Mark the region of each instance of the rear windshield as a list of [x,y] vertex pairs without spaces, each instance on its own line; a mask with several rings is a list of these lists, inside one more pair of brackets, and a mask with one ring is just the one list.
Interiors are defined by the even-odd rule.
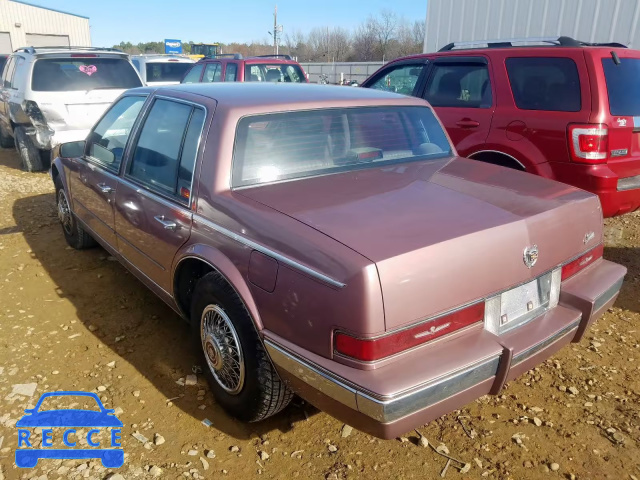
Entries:
[[245,81],[256,81],[285,82],[302,83],[306,81],[302,70],[300,66],[293,64],[251,64],[245,66]]
[[451,147],[445,134],[431,109],[427,107],[370,107],[366,108],[331,109],[268,114],[245,117],[239,121],[236,136],[233,167],[233,186],[238,187],[291,179],[314,176],[419,160],[435,159],[451,155]]
[[104,89],[127,89],[142,86],[141,82],[134,68],[126,59],[118,58],[94,57],[96,58],[64,58],[38,59],[33,67],[32,90],[53,92]]
[[192,65],[192,63],[186,62],[158,62],[154,63],[146,63],[146,82],[180,82],[183,76]]
[[608,93],[610,113],[617,116],[635,116],[640,115],[640,59],[626,58],[621,58],[619,66],[615,64],[612,58],[603,58],[602,61]]

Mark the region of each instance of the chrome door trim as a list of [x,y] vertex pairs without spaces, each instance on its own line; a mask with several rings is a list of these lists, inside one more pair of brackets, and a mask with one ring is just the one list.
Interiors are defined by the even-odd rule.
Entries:
[[347,285],[322,273],[281,254],[269,248],[251,240],[228,229],[212,222],[195,213],[192,220],[194,224],[199,223],[212,229],[246,246],[273,258],[282,263],[294,269],[302,272],[329,285],[339,288],[343,288]]

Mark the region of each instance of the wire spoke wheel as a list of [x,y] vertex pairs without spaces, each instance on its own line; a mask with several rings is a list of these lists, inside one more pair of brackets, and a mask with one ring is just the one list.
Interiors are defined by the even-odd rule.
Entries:
[[70,208],[64,192],[61,188],[58,192],[58,200],[57,204],[58,216],[64,230],[67,234],[72,235],[73,229],[72,218]]
[[201,319],[201,339],[206,361],[216,381],[228,394],[237,394],[242,390],[245,376],[245,366],[240,342],[236,331],[230,319],[223,309],[217,305],[208,305],[203,311]]

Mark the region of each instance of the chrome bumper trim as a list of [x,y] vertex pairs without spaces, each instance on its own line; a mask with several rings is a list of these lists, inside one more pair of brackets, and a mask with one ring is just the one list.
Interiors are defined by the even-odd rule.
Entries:
[[593,308],[593,312],[596,312],[598,310],[609,301],[617,294],[618,294],[621,289],[624,279],[624,277],[613,284],[603,293],[595,300]]
[[359,411],[382,423],[386,423],[394,421],[423,409],[450,397],[495,376],[499,367],[500,356],[495,356],[456,372],[426,384],[411,392],[384,400],[374,398],[365,393],[358,391],[357,398]]
[[640,188],[640,175],[636,176],[618,179],[617,186],[617,191],[623,191]]
[[577,329],[581,321],[580,319],[574,322],[573,322],[551,336],[519,353],[513,357],[512,366],[518,365],[529,358],[556,341],[572,330]]
[[493,356],[482,360],[463,369],[421,385],[408,392],[386,397],[375,398],[370,392],[361,391],[355,386],[320,367],[302,359],[270,341],[265,339],[265,345],[273,363],[277,366],[331,398],[382,423],[389,423],[421,410],[495,376],[499,367],[500,356]]

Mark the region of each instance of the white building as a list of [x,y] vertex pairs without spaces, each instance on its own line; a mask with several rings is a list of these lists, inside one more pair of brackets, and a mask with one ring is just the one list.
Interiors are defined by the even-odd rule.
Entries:
[[618,42],[634,48],[640,48],[640,0],[428,0],[424,52],[433,52],[452,42],[533,37],[550,37],[567,36],[586,42]]
[[59,46],[63,45],[82,46],[91,46],[91,40],[89,22],[90,18],[35,5],[26,2],[14,0],[0,0],[0,54],[10,53],[20,47],[35,46]]

